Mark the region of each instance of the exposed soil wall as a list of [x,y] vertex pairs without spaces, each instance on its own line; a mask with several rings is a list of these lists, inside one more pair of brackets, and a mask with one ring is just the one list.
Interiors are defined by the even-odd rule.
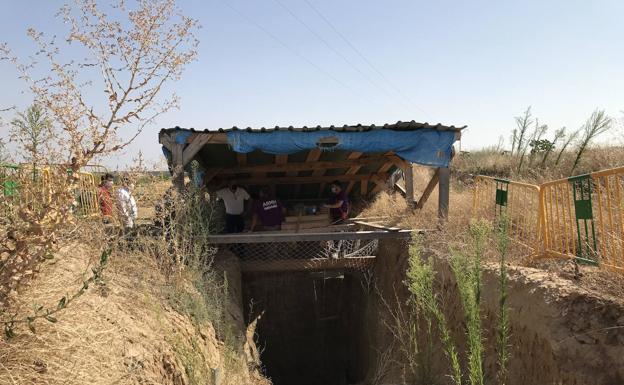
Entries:
[[244,302],[251,305],[246,312],[249,317],[261,316],[257,325],[258,343],[262,351],[261,356],[266,375],[277,385],[353,384],[363,380],[368,366],[368,343],[365,313],[367,306],[360,275],[356,272],[322,272],[316,273],[304,272],[249,274],[244,276]]
[[[36,334],[31,333],[24,325],[18,325],[15,337],[9,340],[0,338],[0,384],[62,384],[67,385],[92,384],[101,385],[116,384],[123,385],[146,384],[184,385],[205,384],[234,385],[261,385],[269,383],[254,370],[253,344],[247,336],[241,309],[240,273],[237,257],[224,255],[217,259],[218,268],[226,271],[229,278],[228,293],[224,295],[228,310],[224,322],[231,327],[233,340],[226,345],[211,321],[202,321],[189,309],[182,311],[172,304],[171,298],[176,294],[154,260],[140,255],[115,254],[104,273],[104,280],[99,284],[93,284],[86,293],[57,315],[58,322],[52,323],[41,320],[35,323]],[[18,314],[30,314],[34,303],[53,307],[68,291],[81,286],[84,275],[97,251],[82,244],[71,244],[61,250],[53,260],[42,264],[39,274],[16,297],[14,311]],[[191,300],[190,294],[195,294],[192,283],[182,279],[180,284],[188,286],[184,299]]]
[[[522,267],[509,267],[509,293],[508,302],[511,308],[511,359],[508,385],[532,384],[607,385],[624,384],[624,368],[621,364],[624,352],[624,307],[621,301],[581,289],[572,282],[542,270]],[[375,270],[379,293],[387,299],[398,298],[401,303],[408,297],[403,283],[407,261],[406,246],[389,240],[381,243]],[[496,372],[494,331],[498,309],[498,266],[489,264],[484,267],[483,283],[484,327],[487,331],[485,343],[488,357],[485,368],[489,383],[493,383]],[[463,350],[463,318],[452,273],[446,261],[440,259],[436,264],[442,298],[444,302],[448,320],[456,341],[460,341],[460,350]],[[379,301],[371,305],[370,312],[381,315],[375,319],[371,317],[371,342],[373,346],[368,379],[378,370],[375,352],[382,351],[393,340],[382,320],[388,319],[388,309]],[[440,384],[448,383],[449,365],[438,343],[432,356],[432,368]],[[396,370],[387,374],[382,383],[403,383],[402,373]]]

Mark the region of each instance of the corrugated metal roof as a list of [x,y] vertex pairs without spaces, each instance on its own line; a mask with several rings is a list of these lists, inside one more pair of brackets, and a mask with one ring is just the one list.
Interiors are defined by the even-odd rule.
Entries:
[[382,125],[377,125],[373,124],[367,125],[362,124],[337,126],[332,125],[328,127],[323,127],[319,125],[312,127],[305,126],[301,127],[296,127],[290,126],[286,127],[276,126],[272,128],[260,127],[262,128],[250,128],[252,127],[242,128],[238,127],[198,130],[194,128],[185,129],[177,126],[172,128],[162,129],[161,132],[180,130],[188,130],[194,132],[225,132],[241,130],[251,132],[293,131],[307,132],[312,131],[326,131],[349,132],[362,132],[379,129],[385,129],[401,131],[406,131],[422,129],[435,129],[441,131],[453,131],[458,132],[466,128],[466,125],[460,127],[452,125],[447,126],[440,123],[434,124],[416,122],[414,120],[405,122],[401,121],[391,124],[387,123]]

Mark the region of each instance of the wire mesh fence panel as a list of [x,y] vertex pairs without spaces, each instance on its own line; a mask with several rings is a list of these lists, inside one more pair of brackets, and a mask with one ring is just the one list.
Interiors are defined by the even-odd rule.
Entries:
[[378,246],[378,240],[374,239],[364,240],[352,240],[336,239],[329,240],[253,243],[237,243],[218,246],[222,249],[226,248],[239,257],[243,271],[279,271],[302,270],[318,270],[342,268],[351,269],[367,269],[375,258]]
[[410,230],[387,231],[383,230],[358,230],[354,227],[347,230],[332,231],[332,226],[321,231],[300,233],[282,232],[266,232],[231,234],[217,234],[209,236],[208,241],[222,250],[230,251],[239,257],[243,271],[254,272],[305,270],[355,269],[364,271],[372,265],[377,255],[380,239],[390,239],[398,242],[410,240],[412,234]]

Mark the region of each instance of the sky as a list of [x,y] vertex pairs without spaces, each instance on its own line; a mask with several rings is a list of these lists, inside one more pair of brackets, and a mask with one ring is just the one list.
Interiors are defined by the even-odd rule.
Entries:
[[[483,1],[355,0],[178,0],[182,12],[199,20],[202,27],[197,34],[200,42],[198,59],[187,68],[181,80],[167,87],[181,97],[181,108],[161,116],[155,124],[148,127],[126,151],[101,161],[111,168],[125,168],[140,149],[150,163],[163,158],[156,135],[162,127],[193,127],[197,129],[226,127],[303,126],[383,123],[412,120],[450,125],[467,125],[461,145],[464,151],[498,144],[500,136],[507,140],[518,116],[529,106],[542,124],[548,124],[551,132],[563,126],[576,130],[597,107],[618,118],[624,116],[624,2],[620,0]],[[54,0],[4,1],[0,22],[0,41],[6,41],[20,57],[32,54],[35,48],[25,34],[30,26],[47,33],[63,36],[67,27],[53,15],[64,2]],[[11,64],[0,61],[0,107],[15,105],[22,110],[33,100]],[[104,104],[104,96],[93,101]]]

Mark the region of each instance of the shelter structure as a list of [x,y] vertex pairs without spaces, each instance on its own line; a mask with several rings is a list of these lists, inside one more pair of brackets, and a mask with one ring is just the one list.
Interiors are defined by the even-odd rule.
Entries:
[[[302,207],[324,201],[329,194],[329,186],[335,179],[342,183],[352,202],[368,199],[387,188],[400,186],[397,181],[402,178],[404,182],[400,189],[410,204],[420,209],[439,184],[438,212],[441,219],[448,217],[450,172],[449,167],[453,152],[453,145],[460,137],[463,127],[400,121],[392,124],[376,125],[352,125],[321,127],[236,128],[207,130],[186,129],[178,127],[162,129],[159,134],[159,141],[167,158],[174,184],[183,188],[185,170],[190,172],[192,163],[197,180],[211,190],[233,181],[240,186],[245,186],[252,195],[262,186],[270,186],[274,193],[290,207]],[[404,230],[367,224],[349,229],[350,235],[344,234],[344,225],[339,236],[336,230],[341,226],[321,227],[317,218],[307,217],[305,211],[288,214],[285,230],[278,234],[266,233],[215,235],[213,241],[220,244],[265,244],[271,242],[299,242],[316,244],[320,241],[347,240],[361,242],[391,237],[404,238],[410,235]],[[434,168],[435,172],[421,196],[415,197],[412,164],[418,164]],[[364,257],[370,258],[370,247]],[[312,255],[307,260],[315,259],[319,255]]]

